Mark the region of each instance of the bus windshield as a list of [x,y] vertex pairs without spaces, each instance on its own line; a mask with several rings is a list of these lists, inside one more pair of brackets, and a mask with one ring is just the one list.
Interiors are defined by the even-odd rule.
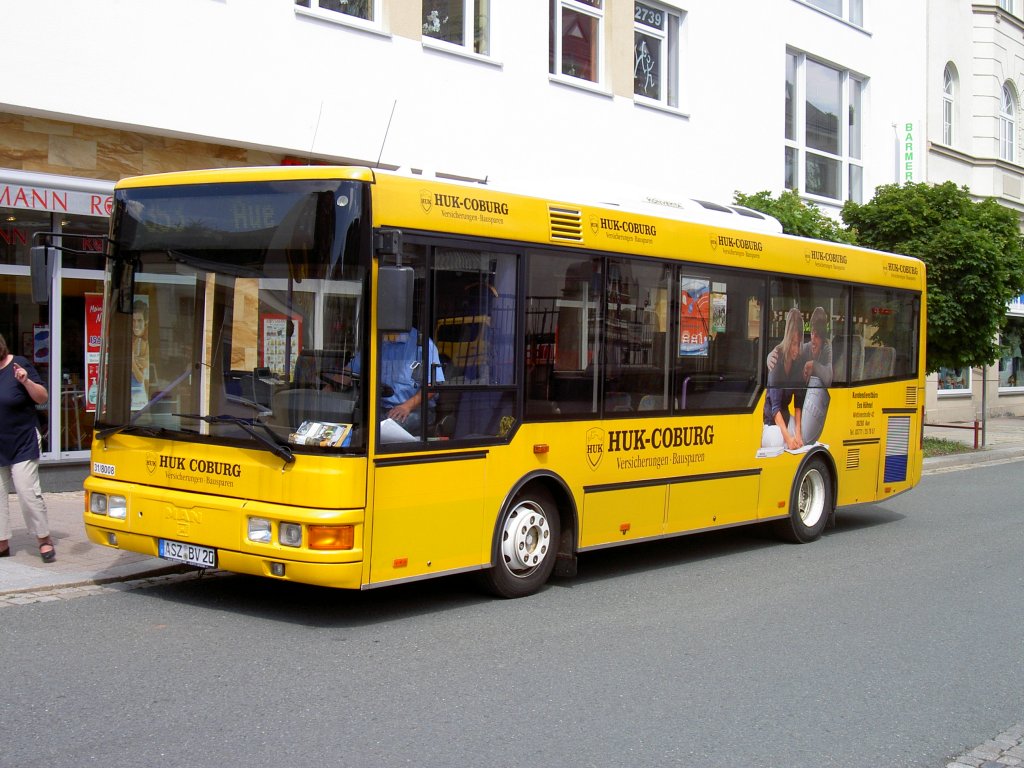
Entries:
[[183,188],[158,186],[117,191],[109,256],[101,383],[97,399],[97,426],[100,437],[115,432],[161,434],[186,440],[250,444],[290,458],[291,450],[356,451],[365,447],[360,388],[340,372],[365,345],[369,223],[360,182],[329,180],[284,180],[267,183],[216,183]]

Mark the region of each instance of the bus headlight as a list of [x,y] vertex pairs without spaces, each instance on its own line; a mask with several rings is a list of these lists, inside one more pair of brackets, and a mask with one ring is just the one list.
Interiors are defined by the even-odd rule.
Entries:
[[125,520],[127,515],[127,501],[125,496],[121,495],[109,495],[107,515],[111,518]]
[[248,532],[247,536],[250,541],[261,543],[269,543],[271,540],[271,522],[267,519],[256,517],[248,517]]
[[102,493],[91,493],[89,497],[89,511],[94,514],[107,516],[114,519],[125,520],[127,515],[127,504],[126,497],[122,495],[109,495]]
[[283,522],[279,524],[279,541],[282,545],[292,547],[299,547],[302,543],[302,526],[299,524]]
[[106,494],[98,493],[92,493],[90,496],[90,512],[99,515],[107,515],[107,498]]

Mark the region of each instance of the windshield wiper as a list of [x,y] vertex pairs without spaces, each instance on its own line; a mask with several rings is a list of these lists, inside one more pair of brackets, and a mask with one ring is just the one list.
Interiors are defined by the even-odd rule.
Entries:
[[152,437],[160,437],[168,431],[164,426],[140,425],[133,422],[128,423],[97,430],[95,434],[96,439],[103,440],[110,436],[124,432],[131,432],[135,434],[140,434]]
[[267,434],[265,435],[256,430],[250,420],[235,416],[227,415],[206,415],[182,413],[172,413],[173,416],[195,419],[211,424],[222,424],[227,423],[240,427],[268,449],[272,453],[287,463],[292,463],[296,460],[293,453],[288,445],[280,442],[275,434],[266,424],[258,423]]

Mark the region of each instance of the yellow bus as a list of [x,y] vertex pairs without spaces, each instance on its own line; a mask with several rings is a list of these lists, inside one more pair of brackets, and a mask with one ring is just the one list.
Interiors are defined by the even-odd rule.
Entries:
[[926,271],[916,259],[781,235],[777,222],[747,209],[657,198],[601,203],[509,193],[482,185],[355,167],[284,167],[184,172],[126,179],[117,184],[109,239],[96,421],[83,520],[92,542],[198,566],[337,588],[364,589],[476,570],[493,593],[512,598],[535,592],[555,573],[572,576],[581,552],[745,524],[768,523],[797,543],[817,539],[840,506],[884,500],[913,487],[921,475]]

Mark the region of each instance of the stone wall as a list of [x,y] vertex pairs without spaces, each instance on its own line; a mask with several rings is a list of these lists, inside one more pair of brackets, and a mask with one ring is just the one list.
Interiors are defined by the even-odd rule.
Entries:
[[16,170],[110,180],[114,181],[133,175],[205,168],[268,165],[280,165],[283,155],[263,151],[222,145],[10,113],[0,111],[0,166]]

